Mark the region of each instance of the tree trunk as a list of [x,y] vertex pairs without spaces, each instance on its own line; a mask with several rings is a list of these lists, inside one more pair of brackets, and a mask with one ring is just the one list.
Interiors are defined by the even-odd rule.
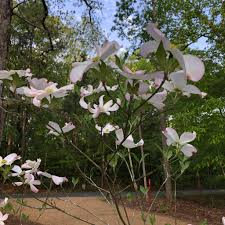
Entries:
[[26,145],[26,131],[27,119],[27,115],[26,108],[23,108],[22,106],[22,111],[21,116],[22,114],[21,123],[21,145],[20,143],[21,147],[20,152],[21,152],[21,156],[24,157],[25,157]]
[[[10,33],[11,13],[11,0],[0,0],[0,70],[4,70],[6,67],[8,51],[9,42],[10,38]],[[1,98],[2,98],[3,94],[3,84],[0,84],[0,145],[1,145],[3,134],[4,123],[5,119],[4,104]]]
[[[164,174],[164,178],[167,179],[165,184],[166,198],[169,202],[171,202],[173,198],[172,187],[171,174],[171,170],[170,165],[167,159],[163,155],[163,164]],[[161,131],[165,130],[166,126],[166,118],[164,113],[162,112],[161,111],[160,118],[160,127]],[[164,135],[162,135],[162,149],[164,152],[167,146],[166,143],[166,139]]]

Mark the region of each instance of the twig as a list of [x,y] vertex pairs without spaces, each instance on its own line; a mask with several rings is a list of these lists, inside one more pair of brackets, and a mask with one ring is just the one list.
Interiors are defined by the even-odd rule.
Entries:
[[12,10],[12,11],[19,7],[21,5],[28,2],[29,1],[31,0],[25,0],[21,2],[20,2],[13,7]]

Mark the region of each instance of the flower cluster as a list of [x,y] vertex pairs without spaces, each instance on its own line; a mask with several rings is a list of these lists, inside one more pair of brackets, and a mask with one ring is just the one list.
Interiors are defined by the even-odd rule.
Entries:
[[[54,184],[58,185],[62,185],[63,183],[68,181],[66,177],[61,177],[54,175],[52,175],[46,172],[42,172],[39,168],[41,163],[41,159],[37,159],[36,161],[28,160],[24,161],[26,162],[20,166],[18,165],[12,165],[16,162],[22,158],[15,153],[12,153],[3,158],[0,155],[0,167],[2,171],[9,171],[11,172],[7,173],[7,178],[17,178],[21,180],[19,181],[13,182],[13,185],[18,186],[24,185],[28,185],[30,188],[32,192],[36,193],[39,191],[37,187],[35,187],[41,185],[40,176],[44,176],[51,179]],[[4,220],[5,222],[8,218],[8,214],[3,215],[1,211],[0,212],[0,224],[4,225]],[[8,198],[6,198],[0,202],[0,208],[4,208],[7,204],[8,202]]]
[[[23,164],[21,166],[17,165],[13,165],[15,161],[16,161],[21,159],[22,158],[15,153],[11,153],[13,154],[10,154],[4,158],[0,157],[0,165],[3,170],[4,168],[2,167],[9,166],[10,166],[10,172],[7,177],[16,177],[20,179],[22,181],[13,182],[14,185],[19,186],[25,184],[29,185],[32,192],[37,193],[38,191],[36,185],[41,185],[41,181],[35,178],[37,178],[41,175],[45,176],[45,172],[40,171],[39,167],[41,163],[41,159],[37,159],[36,161],[28,160]],[[52,178],[52,181],[57,185],[61,184],[68,179],[60,177],[53,175],[48,175],[49,178]],[[53,180],[52,176],[53,177],[55,178]]]

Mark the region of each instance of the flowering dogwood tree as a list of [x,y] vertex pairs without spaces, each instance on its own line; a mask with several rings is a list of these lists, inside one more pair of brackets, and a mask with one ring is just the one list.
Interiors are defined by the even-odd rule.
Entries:
[[[79,83],[85,77],[94,76],[97,80],[96,87],[93,83],[86,86],[80,86],[80,98],[79,103],[85,115],[88,115],[95,128],[96,135],[102,140],[101,150],[109,152],[102,168],[91,158],[77,146],[70,139],[67,135],[70,131],[78,129],[72,122],[66,123],[62,126],[55,122],[50,121],[46,126],[48,134],[54,135],[55,137],[62,138],[66,141],[77,151],[89,160],[93,167],[101,173],[106,184],[107,188],[101,188],[90,179],[87,178],[88,182],[104,194],[109,193],[111,197],[121,221],[124,225],[129,223],[129,218],[124,218],[121,214],[121,210],[118,206],[117,199],[121,192],[117,191],[111,178],[112,173],[110,167],[114,167],[114,173],[117,165],[118,158],[125,162],[136,191],[138,191],[138,187],[133,169],[132,154],[138,151],[137,148],[144,145],[144,141],[142,138],[136,139],[137,128],[147,119],[151,119],[149,112],[150,107],[156,115],[166,106],[166,102],[180,94],[189,97],[194,94],[205,97],[206,93],[202,92],[192,83],[201,80],[204,74],[205,70],[203,62],[198,57],[191,55],[185,55],[169,41],[161,31],[156,28],[155,24],[150,23],[147,27],[147,31],[154,40],[143,44],[141,47],[141,55],[152,64],[155,71],[150,71],[141,69],[133,70],[131,63],[120,59],[116,54],[120,47],[118,43],[114,41],[110,42],[106,41],[102,47],[97,47],[96,56],[90,57],[87,61],[74,63],[70,76],[71,83],[63,87],[57,88],[58,84],[47,80],[44,78],[39,79],[33,78],[30,70],[22,71],[0,71],[0,77],[1,81],[8,79],[10,91],[14,93],[16,98],[22,98],[23,101],[29,101],[36,107],[41,107],[48,108],[53,99],[64,98],[74,90],[74,86],[79,87]],[[41,162],[41,158],[35,161],[27,160],[21,164],[22,159],[17,154],[13,153],[3,158],[0,158],[0,167],[5,180],[13,178],[13,185],[17,186],[26,185],[35,193],[39,192],[38,188],[41,184],[40,177],[47,177],[56,185],[61,185],[69,180],[65,177],[60,177],[39,169]],[[180,137],[174,128],[168,127],[162,131],[166,138],[167,148],[164,153],[169,159],[173,157],[181,161],[179,173],[182,174],[188,166],[187,160],[198,151],[193,145],[189,144],[197,137],[194,131],[188,132],[184,132]],[[17,87],[13,80],[13,74],[17,74],[21,78],[25,79],[27,85]],[[2,225],[9,215],[0,213],[0,222]],[[121,114],[126,119],[122,121],[114,118],[114,114]],[[149,218],[149,214],[145,213],[142,218],[144,224]],[[148,190],[140,188],[141,192],[146,195]],[[2,208],[7,202],[7,198],[1,204]],[[140,118],[140,112],[145,113]],[[146,106],[149,110],[142,110]],[[113,143],[110,141],[113,137]]]

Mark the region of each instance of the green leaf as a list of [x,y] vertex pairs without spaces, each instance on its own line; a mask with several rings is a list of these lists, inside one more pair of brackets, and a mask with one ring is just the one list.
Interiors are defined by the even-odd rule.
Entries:
[[156,56],[159,66],[160,64],[160,69],[165,70],[165,69],[167,66],[167,54],[165,50],[162,42],[160,42],[160,44],[156,52]]
[[115,54],[116,64],[120,69],[124,69],[121,67],[123,67],[122,63],[120,59],[117,55],[116,56]]
[[110,161],[109,165],[115,169],[116,165],[117,167],[118,162],[118,158],[119,158],[118,154],[117,154],[111,153],[113,154],[109,154],[107,157],[108,162],[110,159]]
[[173,57],[169,59],[168,62],[168,72],[170,73],[177,69],[179,66],[179,65],[178,61],[174,58]]
[[72,177],[72,178],[73,187],[76,188],[74,187],[78,184],[79,180],[79,177],[76,178]]
[[145,195],[147,195],[149,190],[150,189],[143,187],[141,184],[140,189],[140,191]]
[[13,205],[11,203],[7,203],[4,207],[4,212],[9,213],[11,213],[13,210]]
[[12,82],[16,87],[20,87],[26,85],[26,81],[21,77],[18,77],[20,76],[16,73],[17,74],[12,75],[13,81]]
[[130,192],[128,192],[126,196],[128,201],[130,201],[134,200],[134,194],[133,194]]
[[155,225],[156,221],[155,215],[148,215],[147,222],[151,225]]
[[168,160],[173,156],[173,152],[170,150],[168,149],[164,151],[163,152],[164,157]]
[[208,222],[206,218],[204,221],[200,222],[200,224],[198,225],[208,225]]
[[182,162],[180,163],[181,167],[181,173],[182,175],[189,166],[190,164],[190,161],[184,161],[186,162]]
[[29,216],[23,213],[22,213],[20,217],[22,221],[28,221],[29,217]]

